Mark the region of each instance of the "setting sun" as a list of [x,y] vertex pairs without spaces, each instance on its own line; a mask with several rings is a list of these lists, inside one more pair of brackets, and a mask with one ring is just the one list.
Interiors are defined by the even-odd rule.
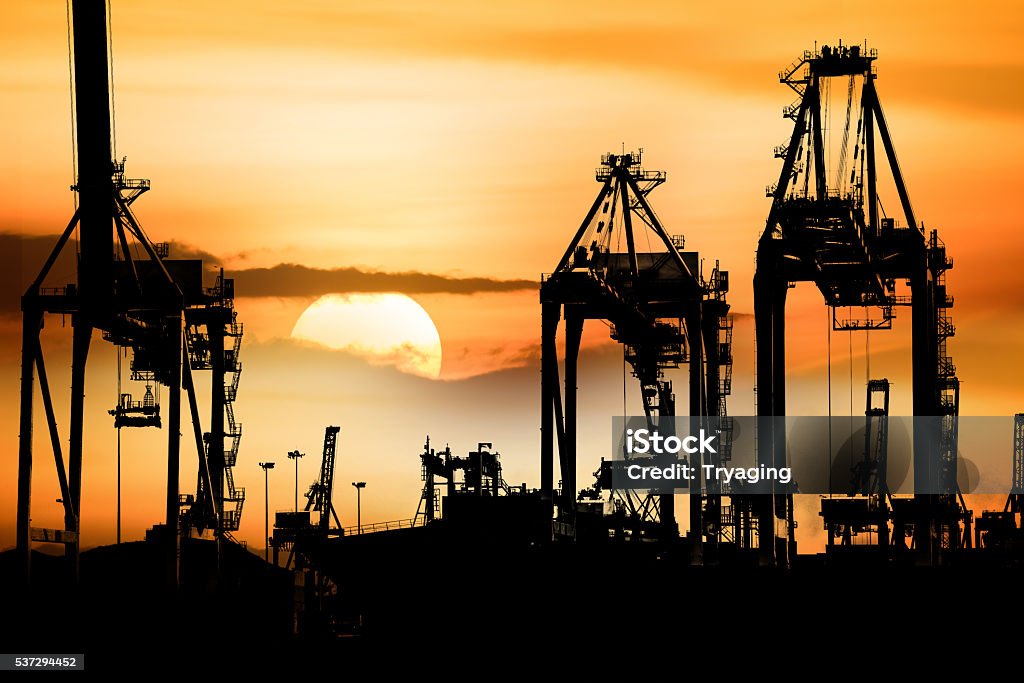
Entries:
[[330,348],[345,351],[379,365],[390,365],[404,372],[436,379],[440,374],[442,354],[439,334],[430,316],[416,301],[406,295],[395,293],[376,294],[326,295],[313,302],[300,316],[291,333],[292,338],[314,342]]

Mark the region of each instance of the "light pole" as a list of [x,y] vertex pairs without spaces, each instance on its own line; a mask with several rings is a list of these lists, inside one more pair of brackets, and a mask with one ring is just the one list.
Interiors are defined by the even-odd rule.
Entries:
[[298,512],[298,462],[300,458],[304,457],[305,454],[296,450],[288,453],[287,457],[295,461],[295,496],[294,511]]
[[361,535],[361,490],[366,487],[366,481],[360,482],[352,482],[352,485],[357,489],[357,534]]
[[264,471],[265,475],[265,541],[266,545],[265,552],[265,559],[269,564],[269,547],[270,543],[269,526],[269,470],[274,468],[275,462],[260,462],[259,465]]

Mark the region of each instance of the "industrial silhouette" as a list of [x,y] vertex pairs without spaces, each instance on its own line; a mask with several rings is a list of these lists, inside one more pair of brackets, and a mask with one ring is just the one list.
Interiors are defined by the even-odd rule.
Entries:
[[[333,504],[336,455],[342,446],[342,426],[326,427],[320,471],[301,510],[277,513],[269,542],[274,561],[265,562],[234,540],[246,494],[233,478],[242,430],[235,417],[243,329],[234,311],[234,283],[221,275],[207,284],[202,261],[176,259],[146,235],[131,210],[150,182],[130,179],[111,153],[107,26],[104,0],[74,0],[73,12],[79,207],[24,297],[18,497],[17,550],[2,557],[3,580],[15,606],[4,626],[13,648],[82,647],[103,658],[143,661],[154,652],[164,661],[199,644],[353,649],[361,643],[452,642],[452,638],[483,638],[494,628],[525,641],[621,631],[642,610],[694,609],[706,625],[737,622],[736,605],[777,610],[780,593],[790,605],[816,605],[817,591],[871,568],[875,594],[925,602],[949,576],[964,577],[984,566],[991,591],[1017,577],[1004,568],[1021,561],[1024,482],[1024,415],[1014,423],[1012,491],[1003,510],[984,513],[976,522],[955,484],[959,382],[945,344],[954,333],[944,275],[952,264],[936,231],[926,233],[913,211],[874,83],[876,53],[860,46],[824,47],[805,54],[779,76],[799,97],[785,112],[794,122],[792,137],[775,152],[784,161],[758,252],[754,289],[757,344],[757,414],[766,417],[786,415],[785,300],[792,283],[811,280],[822,293],[837,330],[888,330],[899,306],[912,310],[914,414],[939,417],[938,452],[914,452],[914,476],[946,492],[902,498],[890,494],[884,476],[890,384],[885,378],[868,382],[864,457],[851,473],[851,497],[822,500],[821,512],[830,542],[822,557],[797,554],[793,490],[776,496],[738,495],[714,487],[689,497],[689,528],[680,535],[673,494],[615,490],[608,463],[598,463],[593,486],[577,483],[577,363],[585,320],[606,320],[638,382],[648,424],[676,414],[674,388],[665,371],[687,364],[690,417],[719,419],[722,445],[711,464],[728,463],[732,351],[728,272],[718,264],[705,274],[699,254],[661,225],[650,199],[667,174],[642,168],[640,151],[605,154],[596,170],[599,192],[555,268],[540,283],[542,334],[539,488],[506,483],[496,445],[483,442],[463,457],[425,444],[418,455],[423,486],[413,519],[364,523],[344,528]],[[125,391],[110,411],[117,429],[150,426],[167,430],[166,516],[143,540],[79,553],[85,367],[95,329],[110,343],[132,350],[131,378],[143,385],[143,399]],[[71,316],[73,340],[69,449],[65,463],[39,338],[46,314]],[[32,445],[37,378],[64,508],[64,529],[33,528],[31,486],[37,460]],[[838,163],[830,179],[822,133],[822,89],[832,79],[845,80],[849,102]],[[197,455],[195,493],[183,494],[178,480],[181,412],[179,387],[186,390]],[[76,282],[50,287],[46,277],[77,226],[80,249]],[[879,214],[877,141],[902,205],[902,222]],[[773,466],[786,462],[785,436],[769,430],[759,436],[758,461]],[[745,594],[662,590],[680,583],[689,586],[744,582]],[[211,399],[201,412],[195,389],[197,371],[210,371]],[[33,553],[33,543],[64,543],[64,560]],[[560,355],[555,334],[565,318],[565,350]],[[909,281],[909,296],[898,293],[897,282]],[[640,599],[637,584],[659,597]],[[170,387],[161,405],[157,386]],[[132,257],[137,244],[147,258]]]
[[[94,329],[102,332],[104,340],[131,350],[131,379],[146,384],[141,402],[120,391],[118,404],[111,412],[116,427],[166,426],[168,438],[165,525],[152,530],[164,548],[166,582],[172,587],[178,583],[180,540],[191,532],[211,530],[218,545],[231,540],[230,532],[238,529],[246,491],[235,487],[232,470],[236,462],[241,432],[233,411],[241,370],[238,358],[243,329],[233,308],[233,282],[220,276],[212,287],[205,286],[202,261],[170,259],[167,244],[153,244],[135,218],[131,207],[150,187],[149,181],[126,178],[124,164],[111,158],[106,2],[73,2],[76,122],[77,126],[77,209],[40,272],[22,297],[23,327],[17,533],[18,551],[25,581],[31,574],[31,544],[36,541],[64,543],[72,583],[78,580],[85,370]],[[45,313],[70,315],[73,331],[71,408],[68,462],[65,468],[39,337]],[[64,530],[31,527],[34,380],[37,372],[65,515]],[[181,494],[178,482],[181,410],[179,386],[187,391],[198,460],[196,494]],[[77,282],[57,287],[42,286],[75,229],[79,230]],[[193,371],[211,371],[210,430],[202,429]],[[167,412],[163,415],[153,393],[153,384],[169,385]],[[132,257],[136,244],[147,254],[144,261]]]

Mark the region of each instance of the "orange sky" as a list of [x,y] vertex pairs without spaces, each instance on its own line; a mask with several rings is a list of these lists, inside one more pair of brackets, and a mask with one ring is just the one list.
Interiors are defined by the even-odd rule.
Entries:
[[[620,3],[337,2],[117,2],[113,9],[117,152],[128,157],[129,175],[152,178],[154,190],[138,202],[138,214],[151,237],[183,243],[216,255],[230,268],[270,267],[287,261],[317,267],[534,280],[553,267],[597,190],[591,172],[601,152],[644,146],[647,167],[667,170],[669,182],[651,197],[664,224],[732,272],[734,311],[750,313],[754,246],[768,208],[763,188],[777,180],[778,162],[770,152],[790,131],[779,110],[793,99],[775,73],[813,43],[866,39],[880,51],[878,87],[917,213],[928,227],[939,227],[956,265],[949,276],[958,334],[950,345],[963,383],[963,414],[1007,414],[1024,409],[1020,258],[1024,237],[1017,200],[1024,111],[1024,12],[1013,2],[987,3],[984,13],[950,2],[737,3],[743,7],[656,1],[630,12]],[[257,542],[262,533],[262,475],[255,463],[298,447],[315,456],[327,423],[343,425],[338,507],[351,520],[350,479],[365,479],[364,520],[412,516],[418,494],[417,451],[426,431],[462,450],[489,439],[504,453],[510,480],[537,484],[538,375],[534,356],[540,328],[535,291],[415,294],[438,325],[444,353],[441,383],[367,366],[340,353],[303,350],[285,339],[310,298],[239,297],[238,308],[247,325],[246,364],[237,410],[246,427],[237,477],[251,490],[242,537]],[[0,30],[0,90],[5,124],[0,131],[0,233],[53,234],[70,216],[72,174],[65,4],[26,1],[5,4]],[[111,432],[105,411],[113,392],[112,351],[98,343],[90,377],[84,530],[86,544],[106,542],[112,535]],[[826,400],[825,310],[806,285],[794,291],[790,309],[791,413],[821,413]],[[605,330],[595,324],[580,390],[584,421],[582,483],[604,453],[607,416],[622,409],[621,354],[599,345]],[[5,351],[0,373],[7,408],[0,419],[0,548],[13,544],[18,325],[0,319]],[[157,453],[165,433],[125,433],[132,535],[159,518],[163,468]],[[908,320],[897,321],[898,331],[871,336],[871,373],[895,379],[894,412],[909,412]],[[752,410],[752,325],[742,319],[737,328],[736,415]],[[850,339],[833,335],[833,409],[850,410]],[[37,516],[58,518],[50,472],[42,458],[37,468]],[[863,403],[864,338],[854,338],[854,409]],[[292,496],[290,471],[275,470],[274,508],[286,508]],[[46,335],[55,352],[67,346],[56,319]],[[316,470],[316,456],[302,461],[304,488]],[[53,356],[50,367],[54,387],[67,386]]]

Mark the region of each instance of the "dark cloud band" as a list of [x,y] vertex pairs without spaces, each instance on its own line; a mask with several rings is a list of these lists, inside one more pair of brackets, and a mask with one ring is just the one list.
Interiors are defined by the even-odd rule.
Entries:
[[505,280],[475,277],[462,278],[413,271],[396,273],[369,271],[351,267],[328,269],[317,269],[295,264],[282,264],[269,268],[254,268],[226,272],[227,276],[235,278],[236,294],[240,296],[265,297],[277,296],[282,297],[315,296],[331,293],[366,292],[399,292],[411,294],[443,293],[466,294],[489,292],[508,292],[535,289],[539,283],[529,280]]
[[[481,277],[459,277],[419,272],[382,272],[350,267],[319,269],[296,264],[281,264],[266,268],[250,268],[226,271],[226,276],[236,279],[236,295],[242,297],[307,297],[333,293],[377,292],[398,292],[410,294],[430,294],[435,293],[468,294],[522,291],[534,289],[539,285],[536,281],[521,279],[506,280]],[[13,232],[0,232],[0,315],[14,315],[20,310],[20,298],[25,289],[38,272],[57,240],[57,235],[36,235]],[[70,242],[56,263],[47,282],[47,286],[58,286],[74,281],[74,243]],[[189,245],[171,243],[171,258],[198,258],[215,267],[220,262],[217,257]]]

